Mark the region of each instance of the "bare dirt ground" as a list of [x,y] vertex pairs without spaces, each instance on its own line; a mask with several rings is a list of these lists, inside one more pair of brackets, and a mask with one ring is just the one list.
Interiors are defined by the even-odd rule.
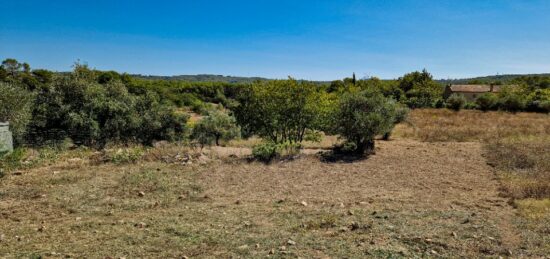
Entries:
[[[237,159],[212,160],[205,165],[187,165],[146,162],[130,165],[106,164],[95,166],[66,161],[6,176],[0,182],[0,255],[4,257],[36,256],[55,257],[186,257],[194,258],[261,257],[316,258],[413,257],[454,257],[545,256],[526,250],[514,224],[515,212],[505,198],[499,197],[499,183],[483,157],[481,144],[472,142],[430,143],[399,139],[387,142],[377,142],[377,153],[367,159],[350,163],[324,163],[316,155],[306,155],[294,161],[275,162],[269,165]],[[246,156],[246,148],[216,150],[224,157],[238,152]]]

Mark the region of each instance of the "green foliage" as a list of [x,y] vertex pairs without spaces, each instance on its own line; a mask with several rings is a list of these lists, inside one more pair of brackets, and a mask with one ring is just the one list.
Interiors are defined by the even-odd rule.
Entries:
[[545,88],[547,89],[537,89],[529,93],[526,98],[527,100],[527,110],[532,111],[548,113],[550,110],[548,105],[550,104],[550,88]]
[[[1,120],[8,120],[12,123],[16,140],[22,140],[25,126],[30,119],[25,137],[28,142],[35,144],[39,144],[62,141],[66,138],[71,138],[77,144],[92,146],[102,146],[109,142],[134,142],[150,144],[155,140],[174,140],[180,138],[185,129],[186,116],[176,113],[173,107],[164,103],[157,94],[146,90],[138,94],[129,93],[125,84],[128,80],[127,75],[120,75],[115,72],[103,72],[92,70],[85,65],[75,64],[73,72],[54,76],[46,70],[36,70],[30,73],[30,68],[13,60],[8,60],[3,63],[2,67],[8,75],[6,81],[13,82],[25,86],[17,89],[13,86],[2,83],[0,91],[0,112]],[[24,88],[29,89],[32,93],[27,92]]]
[[0,82],[0,122],[10,122],[10,129],[13,134],[14,141],[16,145],[20,144],[23,140],[27,125],[31,119],[32,104],[34,95],[25,89],[15,85],[12,83],[8,83]]
[[487,111],[495,108],[497,104],[497,96],[494,94],[488,93],[484,93],[486,94],[483,94],[476,99],[476,103],[479,109],[483,111]]
[[304,138],[306,130],[320,127],[329,111],[326,107],[330,102],[329,98],[315,85],[311,83],[290,79],[288,80],[278,80],[263,82],[258,82],[247,88],[243,88],[237,97],[240,104],[234,108],[235,117],[246,135],[256,134],[269,140],[276,143],[293,142],[302,142]]
[[145,152],[144,148],[140,146],[131,147],[114,149],[109,149],[105,151],[104,157],[104,161],[109,162],[116,164],[122,164],[135,163],[140,160]]
[[527,102],[526,97],[522,91],[516,87],[504,87],[498,95],[498,105],[500,109],[508,111],[515,112],[523,110],[526,108]]
[[20,168],[23,167],[23,160],[26,156],[26,150],[21,148],[15,148],[12,153],[4,154],[0,154],[0,169],[2,169],[3,173],[15,170]]
[[361,92],[349,93],[342,95],[339,106],[334,118],[334,132],[345,138],[348,143],[353,143],[354,147],[353,153],[360,154],[374,151],[374,139],[376,135],[385,134],[391,131],[396,121],[396,112],[397,106],[394,100],[384,97],[380,92],[374,91],[365,91]]
[[446,101],[446,104],[447,108],[457,111],[461,110],[465,106],[466,102],[466,98],[463,95],[454,93],[456,94],[452,94]]
[[282,142],[284,143],[265,142],[254,146],[252,150],[252,154],[255,159],[259,161],[265,162],[269,162],[276,158],[292,157],[298,154],[301,147],[300,143]]
[[405,75],[399,79],[399,87],[405,94],[406,98],[405,102],[409,107],[414,108],[418,108],[433,107],[437,100],[441,97],[443,89],[438,83],[434,81],[432,75],[425,70],[421,72],[413,72]]
[[214,143],[219,146],[220,140],[227,141],[239,137],[240,133],[240,128],[236,124],[235,118],[229,115],[222,111],[214,110],[209,112],[207,116],[200,120],[194,127],[191,136],[191,138],[199,142],[202,146],[207,145],[211,145]]
[[277,144],[276,144],[272,142],[265,142],[267,143],[262,143],[254,146],[252,150],[252,154],[254,158],[260,161],[267,162],[269,162],[274,159],[278,155],[277,150]]
[[467,102],[465,103],[463,108],[466,109],[472,110],[477,109],[478,109],[478,107],[476,103],[474,102]]

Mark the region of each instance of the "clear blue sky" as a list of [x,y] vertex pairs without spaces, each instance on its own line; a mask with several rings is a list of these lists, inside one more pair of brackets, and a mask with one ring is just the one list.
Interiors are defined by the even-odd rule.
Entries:
[[78,59],[98,69],[134,73],[162,75],[195,74],[200,73],[281,78],[290,75],[297,78],[323,80],[343,78],[354,72],[359,76],[377,76],[383,78],[395,78],[407,72],[427,68],[437,78],[454,78],[503,73],[539,73],[550,72],[550,0],[456,0],[406,1],[402,0],[374,1],[277,0],[225,1],[198,0],[166,1],[113,0],[65,1],[0,0],[0,59],[11,57],[30,63],[32,67],[66,71]]

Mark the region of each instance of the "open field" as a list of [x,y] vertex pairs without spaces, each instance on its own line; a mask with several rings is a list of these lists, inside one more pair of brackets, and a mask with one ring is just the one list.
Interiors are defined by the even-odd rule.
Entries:
[[[399,125],[392,141],[377,141],[376,155],[351,163],[323,163],[312,149],[295,160],[274,162],[268,165],[244,159],[248,151],[246,141],[231,147],[206,149],[204,155],[184,147],[159,147],[148,150],[134,163],[100,160],[94,151],[69,151],[24,170],[10,172],[0,180],[0,255],[7,257],[43,256],[48,257],[178,257],[202,258],[253,257],[293,258],[432,257],[542,257],[550,253],[549,206],[547,193],[534,197],[530,194],[519,196],[506,185],[505,175],[513,175],[518,179],[531,179],[521,172],[537,172],[537,179],[547,180],[547,163],[542,162],[547,154],[550,118],[540,114],[476,113],[468,111],[453,113],[443,110],[414,110],[411,115],[410,124]],[[516,148],[528,157],[516,161],[534,161],[519,171],[516,164],[504,164],[502,160],[518,153],[506,151]],[[502,152],[496,157],[487,156],[493,144]],[[541,140],[536,147],[527,145],[535,138]],[[311,144],[310,148],[324,148],[326,144]],[[191,155],[193,163],[180,157]],[[326,143],[337,141],[331,137]],[[484,125],[486,130],[475,129]],[[512,146],[510,141],[520,141]]]

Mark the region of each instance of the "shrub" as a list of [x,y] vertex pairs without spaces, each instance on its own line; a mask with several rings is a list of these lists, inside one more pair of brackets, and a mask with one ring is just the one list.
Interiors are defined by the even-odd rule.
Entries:
[[509,87],[504,89],[499,93],[498,100],[498,105],[500,109],[508,111],[515,112],[520,111],[525,109],[527,104],[526,96],[518,89]]
[[291,157],[299,154],[301,146],[300,144],[296,143],[287,142],[281,143],[266,142],[254,146],[252,150],[252,154],[254,158],[258,160],[266,163],[271,161],[276,158],[280,158]]
[[221,111],[216,110],[208,112],[208,115],[195,124],[191,136],[191,138],[199,142],[201,146],[208,145],[212,145],[214,142],[217,146],[220,144],[220,140],[227,141],[239,137],[240,133],[240,128],[236,124],[235,118]]
[[355,145],[354,149],[352,153],[359,154],[363,154],[374,151],[374,139],[376,135],[385,134],[390,132],[395,123],[396,115],[396,103],[391,99],[384,97],[381,93],[372,91],[363,91],[365,92],[348,93],[342,96],[336,113],[334,119],[334,132],[346,139],[346,141]]
[[175,112],[174,107],[163,103],[158,95],[154,92],[146,91],[139,95],[130,94],[122,82],[115,79],[109,79],[104,85],[96,82],[93,72],[79,65],[72,74],[56,78],[48,87],[40,90],[35,102],[32,121],[29,127],[29,140],[34,143],[41,143],[53,141],[58,142],[68,137],[72,139],[75,144],[102,147],[109,142],[135,142],[149,145],[155,140],[175,140],[182,137],[185,130],[186,116]]
[[466,103],[466,99],[463,95],[459,94],[453,94],[447,99],[446,104],[447,108],[457,111],[461,110],[464,106]]
[[34,97],[34,95],[25,89],[9,83],[0,82],[0,122],[10,122],[10,129],[12,132],[15,144],[20,144],[23,140],[24,135],[26,131],[26,125],[30,122],[32,114],[32,104]]
[[495,108],[495,107],[497,103],[497,96],[494,94],[488,93],[484,93],[486,94],[483,94],[476,99],[476,103],[479,109],[483,111],[487,111]]
[[145,152],[144,148],[140,146],[133,147],[128,147],[112,149],[107,149],[104,151],[103,162],[111,162],[115,164],[122,164],[135,163],[141,159]]
[[13,152],[6,154],[0,154],[0,168],[5,174],[4,170],[9,172],[10,171],[18,169],[22,167],[23,167],[23,161],[25,158],[27,154],[26,155],[26,150],[21,148],[16,148]]
[[543,101],[539,102],[538,106],[540,111],[542,112],[549,113],[550,113],[550,100],[546,100],[548,101]]
[[477,104],[474,102],[466,102],[464,106],[464,109],[473,110],[478,108]]
[[254,158],[260,161],[266,162],[270,162],[273,159],[278,156],[277,147],[276,143],[270,142],[265,142],[267,143],[262,143],[254,146],[252,150],[252,154]]
[[407,117],[410,110],[407,106],[401,104],[397,104],[395,111],[394,118],[394,123],[390,128],[390,130],[383,135],[383,140],[389,140],[391,133],[392,132],[395,125],[405,121]]

